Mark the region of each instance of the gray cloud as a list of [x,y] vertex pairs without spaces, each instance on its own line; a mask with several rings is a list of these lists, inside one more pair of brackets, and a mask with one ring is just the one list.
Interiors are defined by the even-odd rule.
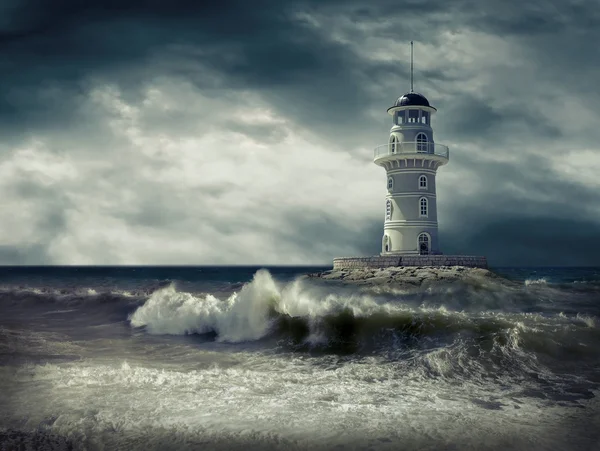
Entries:
[[52,264],[52,260],[48,255],[44,245],[39,244],[28,246],[18,246],[0,245],[0,265],[39,265]]
[[[29,184],[20,175],[4,180],[11,200],[3,213],[19,204],[31,206],[30,235],[20,235],[6,227],[0,229],[0,261],[9,263],[93,260],[95,252],[102,263],[194,261],[193,247],[208,264],[220,255],[218,248],[237,242],[229,263],[247,260],[285,262],[285,255],[294,255],[295,261],[325,262],[338,253],[377,253],[383,226],[378,204],[368,208],[365,200],[332,211],[325,200],[357,183],[354,166],[369,160],[372,147],[387,140],[390,121],[384,110],[408,88],[407,41],[417,40],[417,85],[440,111],[434,120],[437,140],[452,143],[451,164],[440,170],[440,228],[445,252],[487,253],[492,263],[505,264],[594,264],[600,227],[598,186],[560,168],[561,154],[567,167],[580,157],[566,155],[571,151],[599,149],[600,95],[596,85],[600,75],[600,15],[592,2],[556,0],[527,4],[499,1],[370,2],[304,1],[291,3],[268,0],[253,2],[130,1],[93,3],[62,0],[57,2],[23,1],[3,9],[0,24],[0,86],[0,131],[3,136],[0,164],[15,172],[15,151],[40,140],[48,153],[66,156],[77,176],[63,178],[62,168],[50,182]],[[175,240],[172,248],[125,252],[121,241],[135,238]],[[299,169],[298,155],[308,144],[339,153],[339,165],[308,155]],[[323,193],[307,200],[304,190],[291,187],[293,177]],[[94,225],[105,231],[91,234],[99,240],[93,247],[83,233]],[[383,183],[383,173],[368,183]],[[236,217],[230,204],[244,212]],[[600,167],[593,157],[588,166]]]
[[528,105],[512,105],[505,107],[494,106],[494,98],[481,99],[471,95],[462,94],[456,101],[440,107],[444,118],[443,128],[439,131],[450,134],[459,139],[477,143],[481,146],[492,145],[503,142],[508,136],[512,139],[518,138],[527,142],[531,136],[535,136],[538,143],[556,140],[564,137],[561,130]]
[[598,228],[598,222],[549,216],[507,218],[500,216],[490,218],[471,232],[466,225],[463,230],[445,235],[446,243],[445,251],[451,253],[457,252],[488,255],[490,264],[497,266],[543,266],[554,265],[577,266],[594,266],[598,264],[597,254],[600,250],[600,232]]

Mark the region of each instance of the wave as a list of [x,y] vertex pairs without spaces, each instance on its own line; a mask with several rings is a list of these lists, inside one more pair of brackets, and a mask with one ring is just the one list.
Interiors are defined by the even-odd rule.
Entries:
[[4,286],[0,288],[0,303],[24,306],[55,304],[59,304],[67,306],[107,304],[108,303],[137,303],[145,301],[150,294],[157,289],[154,286],[147,289],[133,290],[99,290],[95,288],[84,287],[64,288],[42,288],[14,286]]
[[281,293],[276,283],[267,271],[260,271],[255,274],[253,281],[242,286],[241,290],[232,294],[229,298],[223,301],[210,294],[198,297],[191,293],[177,291],[174,284],[155,291],[144,305],[136,310],[129,318],[132,325],[136,327],[145,326],[147,331],[152,334],[165,334],[180,335],[194,333],[201,334],[217,332],[221,341],[237,342],[260,339],[267,334],[271,326],[270,314],[281,301]]
[[536,279],[526,279],[524,283],[526,285],[524,286],[537,285],[547,285],[548,283],[547,279],[545,278],[540,278]]
[[[297,349],[324,349],[336,352],[404,352],[407,346],[412,350],[459,346],[469,354],[493,353],[501,359],[508,349],[519,349],[548,355],[554,358],[573,359],[599,357],[600,334],[593,316],[578,314],[553,314],[525,311],[505,312],[485,310],[453,310],[446,305],[423,301],[423,297],[396,295],[392,297],[373,296],[359,291],[331,289],[299,280],[286,284],[278,284],[266,270],[259,270],[252,280],[226,299],[220,299],[213,295],[198,295],[178,291],[173,284],[155,291],[143,305],[127,318],[133,327],[144,327],[147,333],[160,335],[213,334],[216,341],[236,343],[272,338]],[[447,294],[429,291],[430,301]]]
[[37,323],[42,327],[62,327],[69,325],[74,330],[80,327],[98,326],[112,324],[127,324],[127,318],[130,313],[145,303],[152,291],[140,290],[135,291],[98,289],[82,287],[72,287],[60,289],[49,288],[9,287],[0,287],[0,309],[3,313],[4,319],[18,324],[23,321]]

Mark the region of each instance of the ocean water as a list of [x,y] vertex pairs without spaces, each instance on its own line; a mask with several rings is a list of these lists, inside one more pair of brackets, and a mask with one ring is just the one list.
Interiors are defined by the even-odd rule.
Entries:
[[600,450],[600,268],[498,268],[494,271],[507,278],[436,284],[414,289],[349,287],[302,277],[323,268],[171,267],[97,267],[0,267],[0,449],[84,450],[292,449],[547,450]]

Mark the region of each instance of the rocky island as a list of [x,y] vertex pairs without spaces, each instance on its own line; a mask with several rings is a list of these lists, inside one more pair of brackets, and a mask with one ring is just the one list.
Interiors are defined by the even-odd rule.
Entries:
[[409,266],[407,267],[366,268],[336,269],[315,273],[308,274],[306,278],[340,282],[347,284],[371,287],[389,285],[400,288],[420,287],[440,283],[450,283],[460,281],[470,283],[485,283],[485,281],[509,281],[487,269],[458,266]]

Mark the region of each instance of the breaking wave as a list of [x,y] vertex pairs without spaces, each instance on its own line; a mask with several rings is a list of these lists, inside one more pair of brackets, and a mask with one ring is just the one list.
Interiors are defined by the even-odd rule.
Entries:
[[[256,272],[253,280],[224,300],[210,294],[200,295],[178,291],[173,284],[157,290],[129,318],[132,327],[144,327],[147,333],[161,335],[212,334],[216,341],[235,343],[275,338],[279,343],[301,350],[320,349],[333,352],[354,353],[393,352],[395,357],[404,352],[459,347],[464,355],[473,357],[485,354],[499,365],[508,352],[515,358],[515,352],[533,352],[553,358],[570,360],[600,357],[597,347],[589,343],[600,343],[600,333],[594,317],[589,315],[540,312],[531,307],[532,300],[519,293],[503,291],[505,297],[513,296],[513,304],[521,302],[525,311],[497,311],[486,309],[483,301],[487,295],[476,287],[471,294],[482,302],[479,309],[473,308],[473,300],[466,302],[467,309],[456,309],[451,306],[447,287],[438,292],[430,289],[419,295],[370,295],[363,292],[339,289],[335,292],[300,279],[283,285],[276,282],[266,270]],[[451,295],[467,296],[468,288],[451,291]]]

